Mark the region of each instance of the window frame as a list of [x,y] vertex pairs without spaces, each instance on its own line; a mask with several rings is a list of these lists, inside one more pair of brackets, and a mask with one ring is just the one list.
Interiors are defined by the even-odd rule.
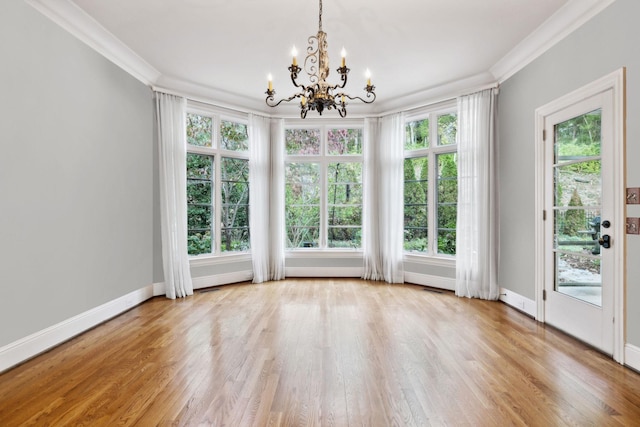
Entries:
[[438,145],[438,117],[449,114],[458,115],[456,100],[452,100],[432,105],[405,115],[404,130],[409,122],[429,119],[429,147],[410,150],[404,149],[403,163],[407,159],[426,157],[429,165],[427,177],[428,183],[427,206],[427,250],[423,252],[403,249],[405,260],[412,260],[424,262],[427,257],[434,265],[449,266],[455,262],[456,255],[452,255],[438,252],[438,218],[437,214],[438,166],[437,160],[439,155],[444,154],[457,153],[458,149],[457,138],[455,143],[447,145]]
[[[213,157],[214,179],[212,202],[213,202],[213,243],[211,252],[194,255],[188,255],[190,261],[212,258],[233,258],[237,257],[244,259],[251,254],[251,249],[244,251],[221,251],[222,237],[222,227],[220,219],[222,218],[222,158],[231,158],[249,161],[249,151],[235,151],[222,148],[220,131],[220,127],[223,121],[242,124],[248,127],[248,115],[219,108],[211,107],[194,102],[187,102],[186,114],[194,114],[208,117],[212,119],[212,147],[197,146],[186,143],[186,154],[195,154]],[[248,215],[250,215],[250,196],[249,194]],[[252,144],[249,138],[248,145]],[[251,178],[249,175],[249,183]]]
[[[320,152],[316,155],[287,154],[285,146],[283,155],[284,161],[284,171],[289,163],[314,163],[319,165],[320,195],[320,219],[318,243],[318,247],[296,248],[284,247],[288,257],[296,253],[328,253],[333,252],[346,253],[362,253],[362,239],[358,248],[337,248],[328,246],[328,229],[329,203],[328,198],[329,188],[328,175],[329,165],[336,162],[343,163],[360,163],[364,171],[364,163],[366,146],[364,144],[364,119],[334,121],[314,119],[287,119],[284,125],[285,131],[292,129],[320,129]],[[328,153],[328,131],[332,129],[359,129],[362,133],[363,145],[361,154],[339,155]],[[361,176],[361,185],[364,191],[365,184]],[[364,211],[364,204],[362,200],[361,207]],[[287,227],[285,222],[285,233],[287,233]],[[362,222],[360,228],[362,234]]]

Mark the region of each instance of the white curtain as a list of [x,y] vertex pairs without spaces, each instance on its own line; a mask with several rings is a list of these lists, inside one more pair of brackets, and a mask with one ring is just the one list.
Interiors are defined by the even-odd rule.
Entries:
[[363,221],[364,279],[384,280],[390,283],[400,283],[404,282],[403,257],[403,222],[404,216],[403,183],[404,118],[401,113],[382,118],[379,122],[373,118],[365,120],[365,150],[364,183],[365,187]]
[[[277,176],[272,176],[271,123],[270,119],[256,115],[250,113],[248,130],[250,145],[250,157],[249,161],[250,175],[250,213],[249,217],[251,248],[254,275],[253,282],[260,283],[271,280],[278,280],[284,278],[284,266],[283,227],[280,227],[282,214],[275,207],[272,212],[272,205],[278,205],[284,203],[280,188],[282,177],[279,181]],[[281,158],[274,154],[274,160],[281,162]],[[274,163],[273,169],[282,171],[282,167],[278,168]],[[273,145],[279,146],[277,142]]]
[[458,201],[456,247],[456,296],[498,300],[499,290],[497,283],[498,224],[497,215],[497,182],[495,125],[497,89],[490,89],[460,97],[458,102]]
[[271,251],[270,256],[270,270],[271,280],[280,280],[285,278],[285,167],[284,159],[285,145],[285,124],[284,119],[273,119],[271,123],[271,160],[270,193],[271,200],[269,212],[270,212],[270,247]]
[[172,95],[156,92],[156,115],[158,130],[161,225],[162,252],[166,297],[173,299],[193,294],[193,289],[187,252],[186,173],[186,99]]

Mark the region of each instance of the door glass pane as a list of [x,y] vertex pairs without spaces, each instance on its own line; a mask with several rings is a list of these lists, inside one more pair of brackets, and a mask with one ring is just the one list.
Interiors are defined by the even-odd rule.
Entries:
[[596,110],[555,125],[554,166],[554,244],[556,273],[555,278],[555,290],[601,307],[602,293],[600,246],[598,240],[600,236],[601,189],[601,142],[600,138],[601,120],[601,110]]

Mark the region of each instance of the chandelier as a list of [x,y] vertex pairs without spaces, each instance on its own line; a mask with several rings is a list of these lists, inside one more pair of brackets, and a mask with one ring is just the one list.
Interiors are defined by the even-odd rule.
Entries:
[[273,87],[272,78],[269,74],[266,102],[270,107],[275,107],[284,102],[288,102],[298,98],[300,99],[301,118],[305,118],[309,110],[316,110],[320,116],[324,110],[336,109],[341,117],[345,117],[347,113],[346,106],[348,105],[347,100],[359,100],[370,105],[376,98],[375,88],[372,84],[369,69],[366,73],[367,82],[365,88],[366,94],[365,99],[358,96],[353,96],[340,91],[347,85],[347,76],[350,70],[346,65],[346,53],[343,47],[341,54],[341,66],[336,70],[340,76],[341,84],[329,84],[326,80],[329,74],[329,59],[327,51],[327,34],[322,31],[322,0],[319,0],[319,28],[316,36],[310,36],[308,40],[307,55],[304,61],[304,70],[309,76],[309,85],[297,83],[298,76],[302,69],[298,66],[297,57],[297,52],[294,45],[292,53],[293,58],[291,66],[288,67],[293,85],[301,91],[287,98],[282,99],[276,102],[274,97],[276,93]]

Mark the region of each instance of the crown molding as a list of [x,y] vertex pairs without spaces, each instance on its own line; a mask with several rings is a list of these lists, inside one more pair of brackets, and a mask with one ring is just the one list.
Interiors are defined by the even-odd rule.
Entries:
[[[157,90],[186,97],[193,100],[209,103],[234,110],[264,114],[274,117],[296,117],[300,114],[297,105],[284,105],[275,110],[266,107],[262,100],[242,96],[223,90],[164,75],[156,69],[70,0],[24,0],[48,18],[143,83]],[[376,115],[380,116],[399,111],[405,111],[422,107],[449,99],[487,87],[502,83],[614,2],[616,0],[571,0],[560,9],[486,72],[418,91],[388,100],[379,99],[376,105],[352,105],[349,112],[351,117]]]
[[81,9],[74,3],[68,0],[24,0],[30,5],[58,25],[100,54],[146,85],[153,85],[162,74]]
[[403,111],[407,112],[437,103],[454,99],[460,96],[497,86],[495,79],[491,73],[487,72],[483,72],[475,75],[442,84],[405,95],[392,100],[381,102],[377,107],[377,115],[382,116]]
[[553,15],[502,58],[489,70],[499,84],[505,81],[581,26],[612,4],[616,0],[570,0]]

